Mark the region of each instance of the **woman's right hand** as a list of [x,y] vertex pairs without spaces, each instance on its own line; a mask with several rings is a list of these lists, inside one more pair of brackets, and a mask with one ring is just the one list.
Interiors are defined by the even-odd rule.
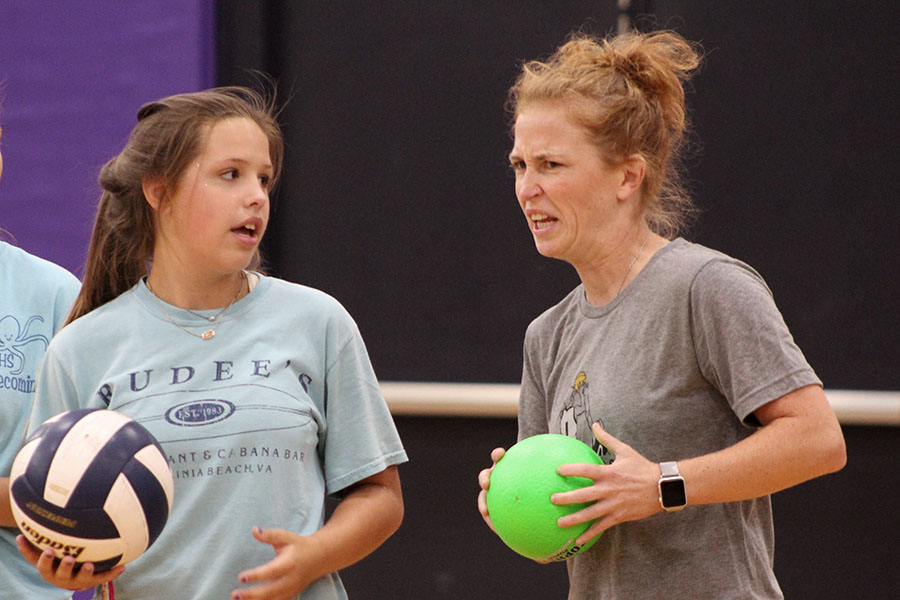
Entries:
[[487,507],[486,494],[489,487],[491,474],[498,461],[505,455],[505,448],[495,448],[491,453],[491,458],[493,463],[491,467],[483,470],[479,473],[478,480],[481,490],[478,496],[478,508],[483,518],[492,531],[495,531],[489,516]]
[[24,535],[18,535],[16,539],[19,551],[29,562],[35,566],[44,579],[57,587],[73,591],[86,589],[103,584],[119,576],[125,569],[125,565],[119,565],[109,570],[97,574],[93,572],[94,566],[92,562],[83,563],[79,569],[75,570],[76,562],[70,555],[57,562],[53,551],[48,549],[43,552],[28,542]]

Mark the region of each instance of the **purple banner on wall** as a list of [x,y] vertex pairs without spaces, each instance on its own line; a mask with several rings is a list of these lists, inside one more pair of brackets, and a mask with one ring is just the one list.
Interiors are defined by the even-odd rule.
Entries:
[[101,165],[121,150],[134,123],[139,105],[166,95],[211,87],[214,83],[214,0],[144,0],[140,2],[47,0],[36,2],[20,0],[0,4],[0,124],[2,128],[3,175],[0,184],[0,227],[13,236],[11,242],[32,253],[62,265],[81,277],[99,190],[96,180]]

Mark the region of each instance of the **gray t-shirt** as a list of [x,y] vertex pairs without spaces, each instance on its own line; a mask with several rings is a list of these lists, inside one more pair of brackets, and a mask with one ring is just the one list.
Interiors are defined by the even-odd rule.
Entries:
[[[533,322],[526,333],[519,415],[519,439],[546,432],[569,434],[597,447],[589,428],[594,421],[652,461],[681,460],[724,449],[752,434],[758,424],[752,411],[802,386],[821,383],[792,339],[763,279],[745,263],[679,238],[663,247],[620,295],[603,307],[588,305],[581,285]],[[770,497],[746,501],[689,507],[677,513],[660,513],[643,520],[615,525],[589,550],[569,560],[570,599],[604,599],[635,600],[664,597],[719,600],[736,599],[782,599],[773,571],[774,542]]]

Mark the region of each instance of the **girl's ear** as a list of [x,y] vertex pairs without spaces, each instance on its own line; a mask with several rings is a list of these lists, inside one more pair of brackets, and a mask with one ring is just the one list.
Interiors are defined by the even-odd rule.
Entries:
[[142,188],[143,194],[147,202],[154,210],[158,212],[162,203],[163,198],[165,194],[165,183],[160,179],[145,179],[142,183]]

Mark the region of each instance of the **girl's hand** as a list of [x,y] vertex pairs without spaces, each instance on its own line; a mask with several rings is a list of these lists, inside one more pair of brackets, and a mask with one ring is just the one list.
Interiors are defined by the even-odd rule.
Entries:
[[232,600],[290,600],[316,580],[353,564],[371,553],[399,527],[403,517],[403,505],[400,481],[396,466],[390,466],[348,488],[344,496],[322,528],[307,537],[284,529],[261,529],[254,527],[251,534],[258,542],[270,545],[276,554],[274,559],[265,564],[239,573],[238,580],[242,583],[261,583],[257,586],[234,590],[231,594]]
[[16,539],[19,552],[33,565],[37,568],[43,579],[58,587],[69,590],[82,590],[106,583],[119,576],[125,569],[125,565],[119,565],[107,571],[95,574],[93,563],[88,562],[84,563],[76,570],[76,561],[71,555],[57,561],[52,550],[41,551],[28,542],[24,535],[18,535]]
[[643,519],[660,511],[657,486],[660,473],[658,465],[649,461],[628,445],[604,431],[596,422],[592,428],[596,439],[615,454],[615,461],[610,465],[574,464],[561,465],[556,471],[563,476],[577,476],[591,478],[595,484],[576,490],[555,494],[550,498],[554,504],[561,505],[586,502],[595,502],[588,507],[559,519],[558,524],[561,528],[596,519],[598,520],[576,540],[581,545],[618,523]]
[[486,494],[490,484],[490,477],[493,470],[497,463],[505,454],[505,449],[501,448],[496,448],[491,452],[492,467],[483,470],[479,473],[478,480],[481,490],[478,496],[478,508],[484,520],[491,529],[496,532],[489,517],[486,499]]
[[282,529],[271,529],[263,530],[255,526],[251,533],[258,542],[271,545],[277,556],[267,564],[239,573],[238,580],[242,583],[264,582],[260,585],[233,591],[231,595],[232,600],[290,600],[310,585],[315,577],[310,575],[309,565],[316,561],[318,550],[308,537]]

